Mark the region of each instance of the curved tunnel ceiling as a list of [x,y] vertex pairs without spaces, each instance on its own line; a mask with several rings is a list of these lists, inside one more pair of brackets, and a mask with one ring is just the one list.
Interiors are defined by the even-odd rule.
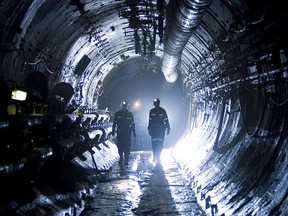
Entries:
[[[249,66],[260,60],[261,56],[268,55],[274,47],[278,47],[280,52],[285,46],[285,37],[287,33],[285,29],[281,29],[281,25],[286,16],[280,4],[272,4],[267,1],[249,3],[242,1],[212,1],[210,6],[210,1],[183,1],[186,6],[178,5],[179,1],[171,1],[167,4],[161,1],[85,1],[72,0],[68,1],[32,1],[26,4],[18,4],[13,1],[3,2],[1,8],[6,10],[4,24],[6,33],[4,43],[7,50],[19,49],[17,52],[9,52],[14,58],[14,68],[5,65],[3,70],[7,72],[12,71],[13,80],[17,77],[17,71],[24,71],[24,77],[31,68],[39,68],[50,77],[50,87],[61,80],[70,83],[73,87],[81,86],[84,97],[83,101],[78,101],[78,105],[91,105],[97,103],[92,97],[97,89],[97,83],[104,80],[108,73],[124,61],[138,57],[153,67],[168,67],[168,74],[170,69],[179,74],[188,93],[195,92],[198,97],[203,95],[204,87],[214,90],[218,90],[221,83],[228,80],[232,82],[238,77],[249,76]],[[91,60],[87,67],[75,72],[75,68],[84,56]],[[156,57],[163,58],[164,55],[163,65],[156,63]],[[177,14],[178,23],[174,22],[178,6],[183,10]],[[264,46],[258,46],[272,38],[275,39]],[[168,51],[164,53],[164,45],[167,40]],[[283,15],[274,20],[275,13]],[[175,55],[168,50],[179,50]]]
[[194,189],[201,192],[201,198],[216,208],[224,215],[258,215],[285,215],[287,211],[287,48],[287,12],[284,2],[268,0],[261,1],[229,0],[200,1],[192,0],[177,1],[145,0],[103,0],[99,1],[77,0],[33,0],[22,2],[11,0],[0,2],[1,24],[1,42],[0,47],[1,75],[20,86],[32,72],[39,71],[46,77],[48,84],[47,89],[51,90],[58,84],[69,83],[73,88],[69,93],[74,94],[71,103],[75,106],[98,107],[103,91],[109,88],[110,72],[116,80],[122,77],[117,71],[125,63],[143,62],[147,72],[162,73],[169,83],[180,81],[189,101],[188,123],[181,139],[174,150],[175,157],[185,172],[190,174]]

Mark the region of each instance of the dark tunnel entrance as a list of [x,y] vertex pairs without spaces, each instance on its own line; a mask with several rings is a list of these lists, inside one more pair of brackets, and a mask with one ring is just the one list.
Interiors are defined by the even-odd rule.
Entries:
[[179,79],[174,83],[168,83],[160,69],[160,60],[153,65],[151,65],[141,58],[134,58],[123,63],[110,72],[109,76],[105,79],[103,84],[105,87],[103,94],[98,100],[100,110],[101,109],[107,109],[113,112],[115,112],[121,108],[120,105],[121,100],[126,99],[129,103],[129,108],[134,114],[136,124],[137,136],[134,145],[132,145],[132,150],[151,150],[150,137],[147,131],[149,110],[153,107],[153,99],[157,97],[161,100],[161,106],[167,110],[168,115],[171,126],[171,133],[165,141],[164,147],[167,148],[174,146],[184,131],[187,123],[189,108],[189,99],[183,88],[181,79]]

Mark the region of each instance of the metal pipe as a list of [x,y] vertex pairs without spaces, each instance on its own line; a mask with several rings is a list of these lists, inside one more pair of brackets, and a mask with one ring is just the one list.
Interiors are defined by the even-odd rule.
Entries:
[[207,9],[211,5],[212,0],[180,0],[179,5],[176,16],[176,22],[172,26],[167,38],[165,45],[162,65],[161,69],[165,77],[168,82],[175,82],[178,76],[177,73],[177,67],[180,61],[181,56],[182,52],[190,37],[193,32],[198,26],[203,16]]

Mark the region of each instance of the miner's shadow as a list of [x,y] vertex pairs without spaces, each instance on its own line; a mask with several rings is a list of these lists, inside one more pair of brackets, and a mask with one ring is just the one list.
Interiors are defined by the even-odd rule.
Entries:
[[155,215],[168,214],[170,215],[174,213],[177,214],[176,206],[171,194],[169,187],[169,182],[167,181],[163,167],[160,163],[157,163],[153,169],[153,173],[150,178],[146,185],[143,189],[143,194],[140,200],[140,203],[137,209],[134,210],[135,215],[148,215],[152,216]]

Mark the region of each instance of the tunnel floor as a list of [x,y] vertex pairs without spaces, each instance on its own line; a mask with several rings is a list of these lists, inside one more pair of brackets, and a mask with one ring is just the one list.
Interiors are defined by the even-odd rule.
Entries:
[[153,164],[152,159],[151,152],[147,151],[143,152],[132,152],[128,166],[123,167],[116,163],[109,172],[106,173],[102,181],[94,190],[90,200],[86,202],[84,209],[81,213],[80,216],[97,215],[172,215],[205,215],[198,204],[193,192],[189,187],[188,182],[184,179],[182,174],[178,170],[177,165],[169,153],[169,150],[164,150],[162,154],[161,164]]
[[167,149],[162,152],[161,159],[161,163],[155,164],[152,160],[152,151],[133,151],[131,153],[128,165],[119,165],[118,161],[114,161],[109,170],[101,171],[86,169],[76,166],[71,163],[60,160],[51,161],[41,168],[41,172],[36,176],[34,176],[34,184],[31,183],[31,178],[25,181],[24,175],[12,178],[17,182],[9,181],[13,190],[9,189],[8,193],[12,198],[5,208],[1,208],[0,215],[14,215],[29,216],[33,215],[66,216],[90,216],[94,215],[109,216],[137,216],[146,215],[152,216],[164,215],[171,216],[178,215],[201,216],[206,214],[198,203],[195,195],[191,188],[188,181],[180,171],[177,164],[170,154],[171,150]]

